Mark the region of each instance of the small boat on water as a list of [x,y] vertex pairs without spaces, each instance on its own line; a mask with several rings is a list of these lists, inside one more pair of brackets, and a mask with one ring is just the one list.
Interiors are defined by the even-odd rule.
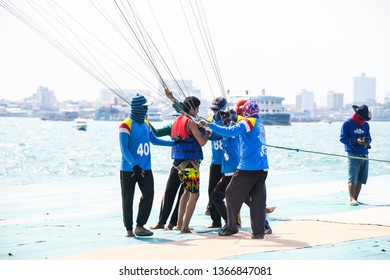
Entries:
[[83,118],[76,118],[74,121],[73,127],[78,130],[85,131],[87,130],[87,120]]
[[164,120],[161,111],[157,108],[153,107],[149,107],[148,110],[148,120],[154,122],[158,121],[159,122]]

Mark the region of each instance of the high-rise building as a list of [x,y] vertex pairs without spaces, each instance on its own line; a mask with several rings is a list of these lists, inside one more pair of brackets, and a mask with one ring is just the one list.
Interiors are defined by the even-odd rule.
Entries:
[[49,111],[58,109],[58,103],[55,95],[53,90],[51,90],[47,87],[39,86],[37,89],[36,95],[37,103],[39,104],[39,108],[42,110],[47,110]]
[[338,93],[333,91],[329,91],[327,95],[327,109],[334,110],[339,110],[343,108],[344,104],[344,94],[342,93]]
[[368,77],[367,78],[365,73],[361,73],[361,77],[354,77],[353,82],[353,102],[358,104],[363,103],[374,103],[376,99],[376,79],[374,78]]
[[315,109],[314,94],[314,92],[307,91],[306,89],[302,89],[296,97],[296,111],[299,112],[307,112],[314,113]]

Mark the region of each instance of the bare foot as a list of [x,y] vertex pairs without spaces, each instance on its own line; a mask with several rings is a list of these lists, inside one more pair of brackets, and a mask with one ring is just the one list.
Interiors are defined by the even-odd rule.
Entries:
[[164,229],[164,225],[160,224],[156,224],[155,226],[150,226],[150,229],[154,230],[157,229]]
[[266,207],[266,213],[272,213],[276,208],[276,206],[271,206],[273,207]]
[[165,227],[165,231],[169,231],[173,230],[174,226],[172,224],[168,224],[168,225],[169,226]]
[[192,231],[188,228],[184,228],[182,229],[181,230],[181,234],[191,233],[192,235]]
[[182,225],[177,224],[175,228],[175,230],[181,230],[182,226]]

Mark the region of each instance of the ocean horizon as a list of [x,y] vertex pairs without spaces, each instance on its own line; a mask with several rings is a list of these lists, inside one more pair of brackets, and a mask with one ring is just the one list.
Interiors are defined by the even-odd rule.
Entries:
[[[73,128],[73,122],[59,121],[43,121],[37,118],[0,118],[0,187],[6,185],[23,185],[82,179],[106,177],[118,177],[121,157],[119,148],[118,129],[120,122],[88,120],[88,131],[79,131]],[[347,161],[343,146],[339,139],[339,135],[342,123],[338,122],[331,123],[294,123],[290,126],[265,126],[270,169],[271,173],[296,172],[314,172],[320,177],[328,177],[328,173],[340,178],[347,177]],[[370,122],[372,139],[372,148],[369,152],[370,162],[369,176],[390,174],[390,155],[387,149],[390,137],[390,122]],[[152,163],[152,171],[157,174],[168,174],[171,166],[170,148],[151,145]],[[204,156],[201,166],[201,172],[208,175],[208,168],[210,164],[211,148],[208,142],[203,148]],[[157,129],[173,121],[152,122]],[[384,160],[379,163],[374,159]]]

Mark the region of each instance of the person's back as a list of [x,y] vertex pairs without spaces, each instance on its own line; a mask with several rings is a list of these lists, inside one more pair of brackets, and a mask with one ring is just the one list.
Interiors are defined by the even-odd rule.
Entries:
[[[242,119],[235,125],[228,128],[210,124],[210,128],[217,133],[228,137],[239,136],[240,138],[240,143],[241,157],[240,162],[237,168],[241,170],[264,170],[268,169],[268,163],[266,143],[265,130],[258,113],[251,112],[249,115]],[[251,111],[251,108],[247,109]]]
[[[121,148],[122,152],[121,170],[126,171],[133,171],[131,164],[131,158],[127,156],[130,151],[133,160],[144,170],[151,170],[151,157],[150,153],[143,153],[141,154],[137,151],[140,146],[143,150],[146,145],[148,147],[150,142],[149,135],[149,128],[146,122],[140,123],[134,122],[128,117],[121,123],[120,128],[120,137],[125,137],[131,130],[131,137],[126,137],[127,140],[122,142]],[[126,142],[126,148],[124,145]]]
[[228,128],[215,125],[200,121],[200,125],[209,126],[211,130],[221,135],[229,137],[236,136],[240,136],[240,141],[241,157],[240,162],[226,190],[226,199],[228,218],[226,228],[219,232],[219,236],[228,236],[238,232],[236,221],[237,215],[242,205],[249,197],[250,202],[250,212],[252,231],[252,238],[256,239],[260,239],[264,238],[266,191],[265,183],[268,172],[268,161],[266,145],[265,130],[260,118],[258,115],[259,111],[258,104],[254,101],[246,101],[244,108],[244,114],[245,118],[233,126]]
[[266,144],[265,131],[264,127],[259,116],[254,116],[243,119],[241,122],[245,122],[245,126],[251,127],[250,132],[248,127],[247,132],[240,135],[241,141],[241,159],[239,164],[237,168],[243,170],[261,170],[268,169],[268,164],[267,151]]

